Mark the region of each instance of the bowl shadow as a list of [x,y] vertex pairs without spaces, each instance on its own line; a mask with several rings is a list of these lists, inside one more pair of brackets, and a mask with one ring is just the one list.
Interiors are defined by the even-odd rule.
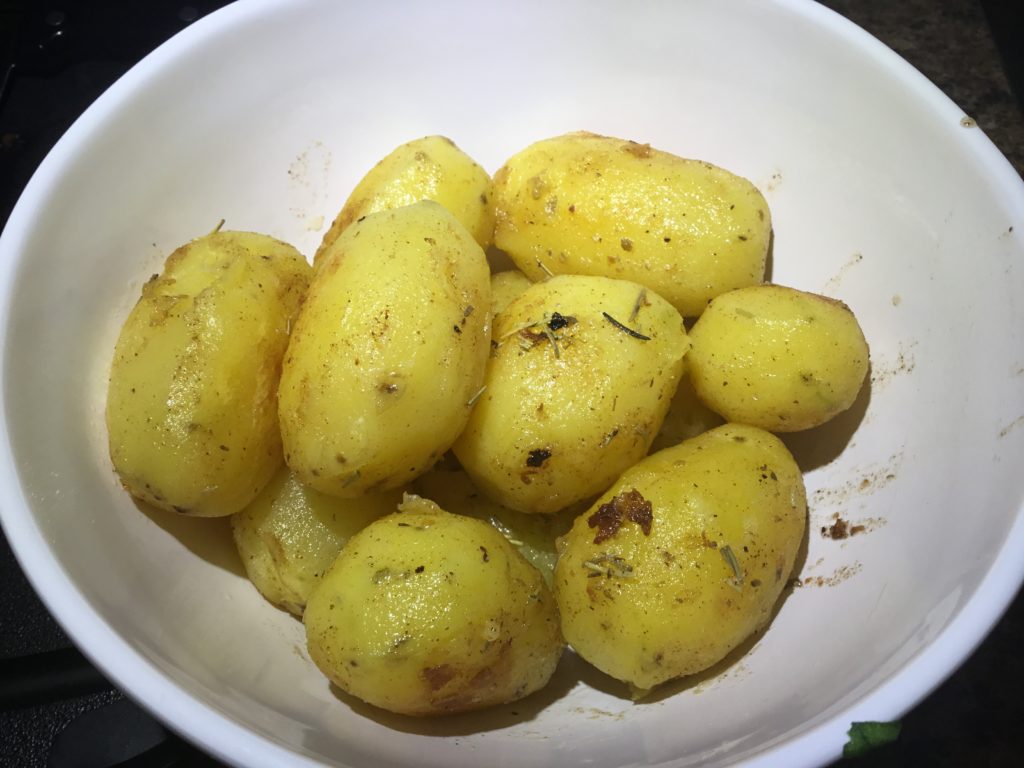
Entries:
[[585,664],[566,648],[552,677],[546,686],[523,699],[470,712],[423,717],[415,717],[392,713],[369,704],[347,693],[331,682],[330,691],[355,713],[391,729],[413,734],[437,737],[449,737],[464,736],[496,730],[531,721],[555,702],[564,697],[581,682],[580,667]]
[[835,460],[844,451],[865,418],[871,400],[872,390],[872,373],[870,365],[865,380],[854,402],[850,407],[821,426],[799,432],[777,433],[793,456],[801,470],[805,473],[828,464]]
[[240,577],[246,576],[243,564],[235,546],[229,517],[207,518],[183,516],[163,510],[133,498],[134,505],[156,525],[176,539],[192,553],[203,560],[219,568]]

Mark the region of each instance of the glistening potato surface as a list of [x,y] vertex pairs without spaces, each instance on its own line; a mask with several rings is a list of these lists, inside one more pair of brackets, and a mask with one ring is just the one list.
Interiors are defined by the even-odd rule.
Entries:
[[280,388],[280,421],[286,461],[302,482],[328,494],[347,497],[398,487],[431,468],[461,432],[469,416],[471,400],[482,384],[490,340],[490,283],[486,259],[479,246],[451,214],[435,202],[424,202],[370,215],[349,227],[326,252],[298,317],[284,363]]
[[777,432],[791,432],[819,426],[852,405],[866,379],[869,365],[869,348],[853,312],[842,301],[778,285],[764,285],[729,292],[715,299],[691,330],[692,348],[687,361],[695,392],[707,406],[730,421],[749,424]]
[[400,489],[349,499],[328,496],[300,483],[288,467],[282,467],[254,501],[231,517],[232,534],[247,576],[265,598],[295,614],[301,616],[309,595],[350,538],[371,522],[396,510],[403,496]]
[[381,519],[354,536],[309,599],[304,618],[311,658],[334,683],[350,694],[389,711],[418,716],[470,710],[518,699],[546,685],[563,650],[555,601],[539,572],[528,564],[504,536],[485,522],[445,512],[432,502],[411,496],[397,513]]
[[526,275],[536,281],[551,273],[597,275],[629,280],[648,286],[674,305],[685,316],[698,316],[711,298],[729,290],[762,282],[771,231],[769,207],[758,189],[745,179],[709,163],[677,157],[642,144],[580,131],[537,142],[510,158],[494,176],[495,244],[509,255]]
[[123,325],[116,347],[110,375],[106,414],[111,459],[122,483],[133,496],[164,509],[197,516],[222,516],[232,514],[250,502],[273,475],[282,462],[281,441],[277,424],[277,390],[282,358],[287,347],[289,330],[309,281],[311,268],[293,247],[263,235],[241,232],[216,232],[177,249],[165,262],[164,271],[144,285],[142,295]]
[[768,621],[794,565],[807,517],[806,494],[799,468],[780,440],[764,430],[741,425],[726,425],[652,455],[629,469],[574,525],[560,543],[555,575],[555,590],[566,640],[587,662],[642,691],[679,676],[697,673],[716,663]]
[[530,513],[551,513],[605,490],[624,469],[642,458],[661,425],[678,382],[689,343],[679,313],[665,300],[636,283],[604,277],[561,275],[530,287],[496,316],[493,347],[482,394],[452,450],[476,484],[493,499],[514,510]]
[[461,150],[448,138],[441,136],[429,136],[400,145],[379,162],[357,185],[334,220],[315,256],[314,264],[319,267],[324,254],[342,232],[359,218],[375,212],[403,207],[424,200],[432,200],[442,205],[465,227],[484,250],[489,246],[493,237],[494,223],[493,205],[491,201],[492,180],[484,169]]

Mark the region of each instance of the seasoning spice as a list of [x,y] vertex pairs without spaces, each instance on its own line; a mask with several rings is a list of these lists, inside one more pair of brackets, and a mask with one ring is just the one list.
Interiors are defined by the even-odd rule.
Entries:
[[550,450],[546,448],[541,448],[530,450],[525,464],[530,467],[542,467],[546,460],[550,458],[552,454]]
[[744,576],[743,570],[730,545],[726,544],[718,550],[733,572],[733,577],[727,580],[728,584],[738,590],[741,588]]
[[650,306],[650,303],[647,299],[647,292],[646,288],[642,288],[639,294],[629,317],[629,322],[634,322],[643,306]]
[[646,341],[651,340],[651,337],[645,335],[624,325],[606,312],[602,312],[602,314],[612,325],[629,335],[640,340]]

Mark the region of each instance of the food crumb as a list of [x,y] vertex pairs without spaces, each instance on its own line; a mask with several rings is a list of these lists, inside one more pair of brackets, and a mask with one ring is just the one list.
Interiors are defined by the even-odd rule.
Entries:
[[863,566],[858,562],[852,563],[854,564],[841,566],[828,576],[805,576],[795,580],[794,585],[795,588],[817,587],[830,587],[837,586],[843,582],[859,573]]

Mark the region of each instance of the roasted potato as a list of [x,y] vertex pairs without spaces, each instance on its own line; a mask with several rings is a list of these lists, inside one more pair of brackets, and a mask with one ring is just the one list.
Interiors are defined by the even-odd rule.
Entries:
[[684,370],[663,423],[651,446],[650,451],[655,452],[671,447],[723,424],[724,420],[721,416],[710,409],[698,398],[688,375],[688,357],[684,361]]
[[411,496],[396,514],[378,520],[353,537],[311,595],[304,616],[310,656],[320,669],[341,689],[382,709],[409,715],[430,715],[468,710],[516,700],[542,687],[552,675],[563,649],[554,600],[539,572],[528,564],[503,535],[483,521],[443,512],[435,503]]
[[349,499],[328,496],[301,484],[287,467],[282,467],[254,501],[230,518],[234,540],[249,579],[265,598],[300,617],[313,588],[352,536],[371,522],[396,510],[402,498],[402,490],[396,490]]
[[635,283],[601,277],[563,275],[532,286],[495,318],[494,348],[485,379],[486,387],[452,450],[476,484],[496,502],[523,513],[552,513],[605,490],[622,471],[645,455],[660,426],[678,382],[688,341],[680,315],[667,301]]
[[505,536],[519,551],[528,562],[540,571],[549,587],[552,583],[554,566],[557,558],[555,544],[556,539],[568,531],[574,519],[583,509],[578,505],[551,515],[533,515],[516,512],[492,501],[478,489],[463,469],[436,468],[413,482],[412,488],[416,494],[436,503],[444,509],[453,513],[476,518],[489,523]]
[[512,269],[491,274],[492,314],[496,315],[507,307],[513,300],[526,291],[533,283],[525,274],[516,269]]
[[142,295],[125,322],[116,345],[110,375],[106,413],[111,461],[124,487],[137,498],[164,509],[195,516],[226,516],[247,505],[271,478],[282,462],[277,409],[277,385],[290,328],[308,285],[311,269],[300,253],[287,244],[259,234],[224,231],[195,240],[171,253],[162,271],[143,286]]
[[341,233],[356,220],[371,213],[407,206],[423,200],[432,200],[441,204],[464,226],[484,251],[492,242],[494,226],[494,216],[491,195],[492,181],[486,171],[462,151],[448,138],[441,136],[429,136],[400,145],[376,165],[356,186],[324,237],[313,261],[318,269],[324,254]]
[[490,342],[490,283],[485,254],[461,224],[437,202],[425,201],[408,207],[371,214],[348,228],[325,253],[295,325],[284,363],[280,388],[280,422],[287,463],[303,483],[332,495],[347,497],[398,487],[429,469],[449,447],[468,421],[473,396],[481,389]]
[[550,273],[598,275],[629,280],[648,286],[675,306],[685,316],[699,316],[710,299],[728,290],[760,283],[763,279],[771,229],[770,209],[762,195],[751,182],[706,162],[683,159],[643,144],[581,132],[537,142],[508,160],[494,176],[495,242],[531,280],[539,280]]
[[791,432],[818,426],[852,406],[866,378],[869,364],[869,349],[858,322],[848,307],[840,301],[782,286],[766,285],[733,291],[716,298],[693,327],[691,335],[693,347],[688,358],[691,381],[700,400],[729,421],[749,424],[777,432]]
[[606,673],[642,691],[679,676],[697,673],[715,664],[767,622],[790,575],[803,536],[807,512],[805,491],[799,468],[780,440],[766,431],[743,425],[726,425],[648,457],[630,469],[581,517],[560,543],[554,584],[565,638],[579,655]]

